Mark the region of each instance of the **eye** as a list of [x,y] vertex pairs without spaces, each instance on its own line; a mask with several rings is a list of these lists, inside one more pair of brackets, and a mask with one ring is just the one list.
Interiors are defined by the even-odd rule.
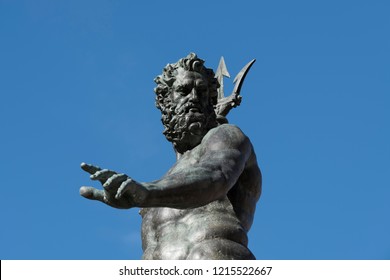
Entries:
[[201,85],[197,85],[197,91],[199,91],[204,92],[208,90],[208,87],[204,84],[199,84]]
[[192,87],[191,85],[180,85],[178,86],[177,86],[175,90],[178,92],[182,95],[187,95],[190,91],[191,93]]

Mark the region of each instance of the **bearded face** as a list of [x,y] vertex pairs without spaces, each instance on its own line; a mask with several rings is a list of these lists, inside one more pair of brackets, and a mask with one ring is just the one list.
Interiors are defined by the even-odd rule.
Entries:
[[168,140],[172,142],[179,153],[182,153],[193,148],[198,145],[209,130],[216,126],[216,117],[209,93],[209,88],[207,80],[204,76],[197,72],[184,70],[182,67],[177,70],[176,79],[172,86],[172,90],[170,94],[168,104],[162,119],[165,128],[164,133]]

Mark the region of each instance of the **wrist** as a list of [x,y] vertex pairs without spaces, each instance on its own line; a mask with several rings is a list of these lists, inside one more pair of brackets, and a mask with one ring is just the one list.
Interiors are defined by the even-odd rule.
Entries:
[[134,189],[133,187],[130,191],[130,195],[131,199],[134,203],[136,207],[147,207],[147,202],[149,198],[150,194],[149,188],[148,184],[140,182],[133,181],[134,183]]

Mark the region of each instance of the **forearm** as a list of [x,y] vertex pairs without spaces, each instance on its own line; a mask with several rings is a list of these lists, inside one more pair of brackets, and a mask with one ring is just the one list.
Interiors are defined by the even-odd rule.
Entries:
[[145,190],[145,195],[140,203],[139,207],[168,207],[184,209],[185,208],[193,208],[205,205],[205,204],[223,197],[230,188],[226,178],[222,171],[218,170],[210,170],[206,168],[197,167],[190,170],[168,175],[160,180],[148,183],[141,183]]

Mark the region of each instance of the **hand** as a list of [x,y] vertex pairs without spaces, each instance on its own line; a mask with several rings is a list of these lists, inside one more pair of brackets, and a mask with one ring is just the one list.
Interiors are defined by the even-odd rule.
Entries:
[[137,198],[139,195],[136,189],[140,190],[140,184],[136,182],[126,175],[124,174],[119,174],[113,171],[106,169],[102,169],[96,166],[84,163],[82,163],[80,168],[92,175],[89,177],[93,180],[99,180],[103,186],[103,190],[99,190],[92,187],[86,187],[84,186],[80,188],[80,194],[84,197],[93,200],[98,200],[112,207],[122,209],[128,209],[137,206],[133,198]]

